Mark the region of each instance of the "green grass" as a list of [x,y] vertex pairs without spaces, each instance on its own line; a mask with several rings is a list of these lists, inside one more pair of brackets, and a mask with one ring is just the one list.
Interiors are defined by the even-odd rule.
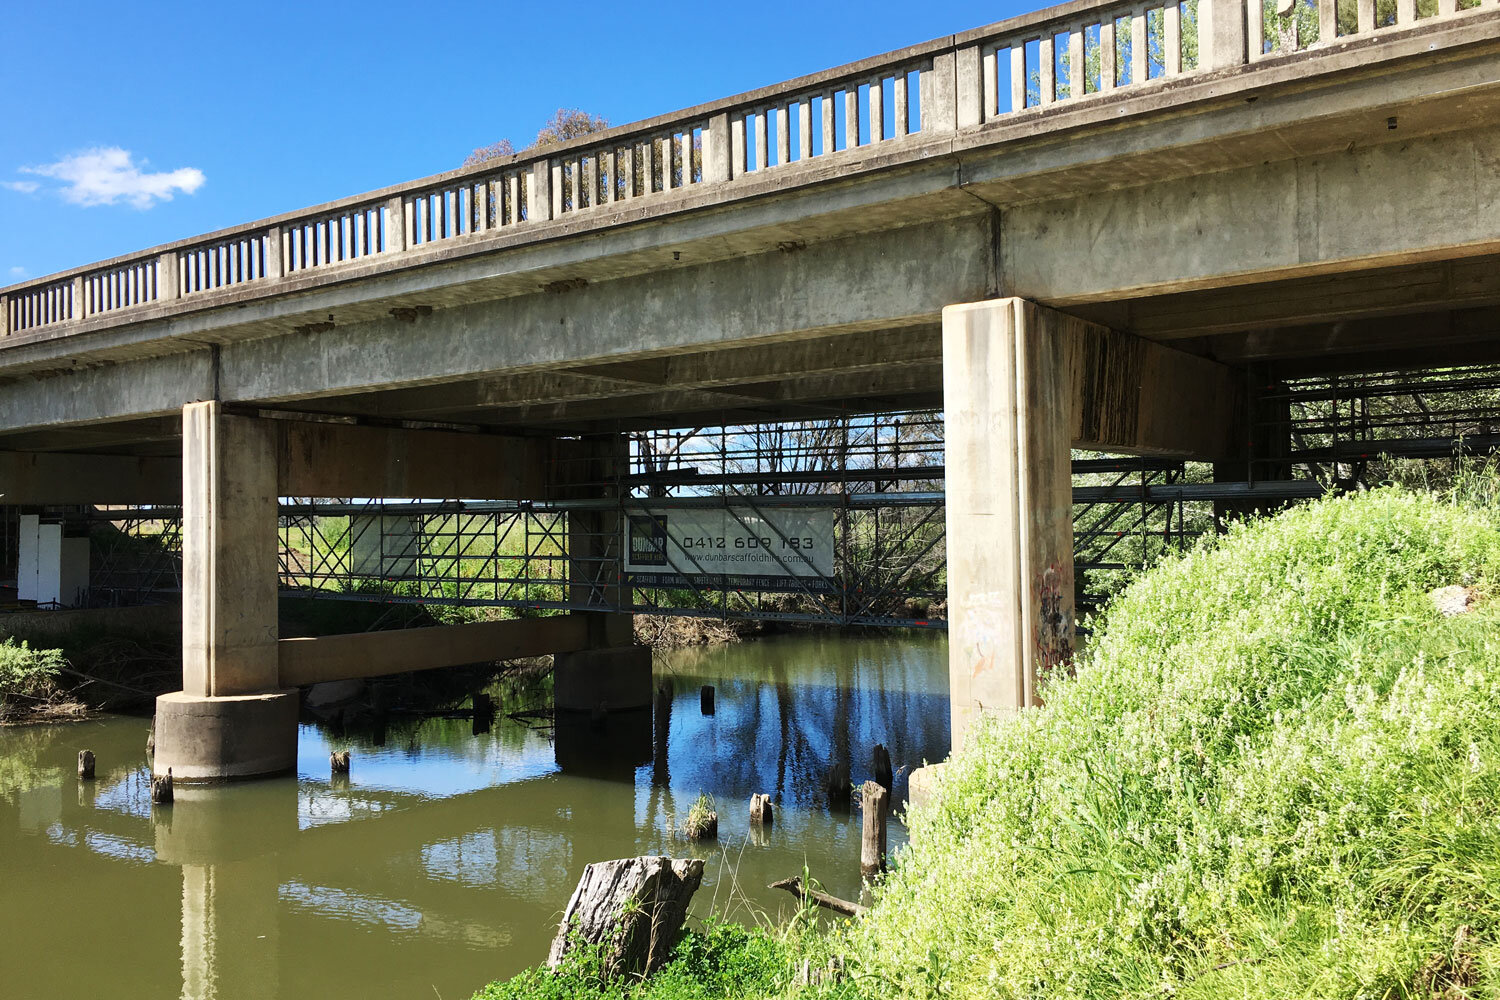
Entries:
[[[706,996],[1273,998],[1500,998],[1500,479],[1467,483],[1462,500],[1393,488],[1320,501],[1247,525],[1142,575],[1112,603],[1074,672],[1045,680],[1045,706],[1007,722],[982,722],[950,763],[933,804],[908,816],[910,837],[866,916],[826,934],[707,931],[682,945],[696,957],[613,995],[649,999]],[[532,972],[481,997],[587,996],[587,979]],[[1434,587],[1470,585],[1476,602],[1465,615],[1443,619],[1426,596]],[[791,973],[804,961],[821,968],[837,954],[849,973],[839,985],[799,986]],[[747,970],[731,987],[712,978],[719,966]]]
[[[1320,997],[1497,996],[1500,986],[1500,536],[1495,511],[1392,489],[1308,505],[1232,532],[1226,539],[1145,573],[1111,606],[1075,675],[1048,683],[1045,707],[1006,724],[987,723],[952,761],[935,804],[911,817],[911,840],[872,913],[838,942],[881,995],[1003,997]],[[1470,582],[1481,599],[1468,615],[1445,620],[1430,606],[1429,589]],[[1469,992],[1441,992],[1455,968]]]
[[601,980],[597,950],[576,949],[557,972],[535,967],[510,980],[493,983],[475,995],[474,1000],[570,1000],[581,997],[599,997],[611,1000],[745,1000],[781,994],[793,979],[799,950],[794,942],[786,937],[727,923],[709,922],[701,929],[687,933],[677,945],[670,960],[645,981]]

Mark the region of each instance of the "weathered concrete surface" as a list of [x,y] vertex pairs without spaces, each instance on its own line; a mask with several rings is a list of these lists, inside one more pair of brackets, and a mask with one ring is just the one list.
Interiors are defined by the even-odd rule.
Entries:
[[924,808],[934,800],[938,783],[942,778],[947,763],[940,762],[925,765],[912,770],[908,777],[908,792],[907,807],[908,811]]
[[213,697],[270,691],[279,687],[276,645],[278,632],[277,601],[278,555],[276,453],[274,428],[266,421],[226,414],[219,402],[190,403],[183,411],[183,513],[182,517],[183,691],[189,695]]
[[1401,263],[1495,253],[1500,241],[1500,128],[1491,126],[1206,174],[1010,208],[1005,214],[1005,271],[1008,292],[1061,307],[1260,280],[1342,272]]
[[153,774],[162,777],[170,767],[175,782],[212,781],[277,774],[294,769],[296,761],[297,692],[270,690],[262,693],[210,698],[177,691],[157,698]]
[[586,648],[589,642],[586,615],[569,614],[549,617],[486,622],[306,638],[281,639],[276,645],[280,685],[288,687],[459,665],[507,660]]
[[1061,327],[1059,315],[1014,298],[950,307],[944,311],[946,518],[952,741],[959,747],[974,715],[982,711],[1005,712],[1036,704],[1037,675],[1071,660],[1074,632],[1070,446],[1069,427],[1074,395],[1068,378],[1067,331]]
[[170,605],[98,608],[25,612],[10,612],[0,615],[0,639],[12,637],[42,646],[55,645],[79,631],[103,631],[112,637],[127,637],[145,640],[173,639],[180,633],[182,618],[180,608]]
[[588,649],[559,654],[554,660],[554,704],[559,711],[593,711],[602,704],[611,711],[642,708],[651,705],[652,685],[652,650],[647,646],[623,645],[618,647]]
[[[307,409],[317,397],[470,379],[507,372],[543,371],[572,363],[601,363],[914,325],[919,320],[932,324],[946,303],[984,298],[996,286],[989,216],[973,216],[763,255],[750,266],[743,260],[667,268],[639,277],[438,310],[409,324],[390,317],[345,323],[316,334],[295,334],[225,344],[216,352],[218,398],[230,403],[296,403]],[[216,373],[206,349],[193,354],[142,358],[85,372],[0,384],[0,425],[10,429],[161,415],[191,400],[212,397]]]
[[324,497],[353,496],[379,498],[461,497],[469,499],[537,499],[560,496],[560,488],[588,473],[579,459],[577,442],[433,430],[410,430],[291,420],[265,421],[277,439],[277,481],[281,495]]
[[1075,630],[1072,513],[1071,446],[1210,459],[1233,454],[1239,386],[1232,369],[1090,324],[1019,298],[951,306],[944,310],[946,518],[952,740],[957,747],[978,712],[1006,713],[1037,704],[1039,677],[1071,661]]
[[0,501],[8,505],[120,504],[178,504],[181,500],[182,461],[176,459],[109,455],[0,452]]

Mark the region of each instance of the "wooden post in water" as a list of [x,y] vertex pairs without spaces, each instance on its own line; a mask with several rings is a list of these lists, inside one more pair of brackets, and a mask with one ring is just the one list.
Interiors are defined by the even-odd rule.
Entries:
[[173,779],[170,767],[164,776],[151,778],[151,799],[154,804],[169,805],[173,802]]
[[715,712],[715,688],[711,685],[705,685],[701,688],[700,697],[700,702],[701,714],[705,716],[712,716]]
[[852,785],[850,771],[847,765],[836,763],[830,767],[825,780],[825,789],[828,796],[830,807],[843,809],[848,807],[850,801]]
[[92,781],[95,777],[95,756],[92,751],[86,749],[79,752],[78,757],[78,779],[85,781]]
[[750,802],[750,817],[752,824],[767,826],[771,825],[773,821],[773,808],[769,794],[763,793],[757,793],[752,795]]
[[472,695],[472,716],[471,733],[476,736],[490,733],[495,713],[493,703],[489,695],[481,692]]
[[350,751],[346,750],[344,751],[337,751],[330,754],[330,765],[332,775],[348,775],[350,771],[351,757]]
[[887,749],[884,745],[878,744],[874,748],[872,754],[872,774],[873,780],[880,784],[889,792],[893,792],[893,773],[891,759]]
[[889,808],[889,792],[875,781],[868,781],[863,784],[862,795],[863,814],[861,846],[861,874],[867,877],[884,871],[887,839],[887,819]]

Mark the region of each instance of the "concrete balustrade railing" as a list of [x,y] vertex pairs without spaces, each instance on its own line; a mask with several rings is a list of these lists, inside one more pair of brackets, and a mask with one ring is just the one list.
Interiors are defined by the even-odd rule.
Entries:
[[1410,27],[1426,21],[1452,17],[1471,10],[1500,8],[1500,0],[1297,0],[1288,13],[1280,13],[1280,3],[1255,3],[1247,3],[1247,38],[1261,40],[1261,44],[1250,44],[1248,56],[1251,62],[1293,51],[1302,51],[1335,41],[1372,36],[1387,30]]
[[[670,211],[681,193],[849,153],[988,125],[1192,74],[1243,68],[1280,51],[1317,45],[1298,37],[1295,17],[1268,16],[1262,0],[1198,0],[1194,3],[1077,1],[678,113],[516,155],[497,163],[464,169],[12,286],[0,293],[0,335],[62,336],[98,317],[124,323],[157,307],[190,300],[195,306],[275,292],[290,279],[339,279],[360,265],[419,263],[426,249],[525,231],[529,227],[627,206]],[[1316,3],[1320,37],[1374,37],[1387,28],[1474,14],[1477,3],[1493,12],[1500,0],[1296,0],[1297,4]],[[1354,36],[1337,34],[1339,3],[1358,7]]]

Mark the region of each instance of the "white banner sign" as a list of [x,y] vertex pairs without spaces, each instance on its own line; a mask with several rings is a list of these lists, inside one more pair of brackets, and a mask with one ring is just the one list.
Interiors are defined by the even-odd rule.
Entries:
[[685,586],[688,580],[707,577],[722,578],[726,584],[759,589],[824,588],[834,569],[835,510],[828,508],[778,508],[755,510],[743,506],[726,509],[654,509],[627,512],[625,570],[632,584],[639,586]]

